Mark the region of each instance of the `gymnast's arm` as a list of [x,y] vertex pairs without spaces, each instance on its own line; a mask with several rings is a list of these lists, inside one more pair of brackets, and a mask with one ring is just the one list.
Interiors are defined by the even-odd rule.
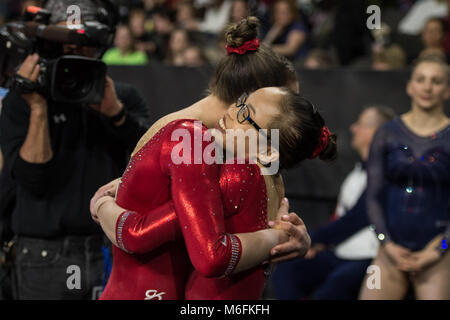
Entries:
[[[111,242],[125,251],[131,253],[144,253],[149,252],[163,244],[176,239],[182,237],[178,219],[172,201],[170,201],[142,215],[124,209],[118,206],[110,196],[105,196],[98,201],[96,210],[99,216],[99,221],[104,232]],[[240,239],[242,249],[241,258],[232,273],[238,273],[258,265],[268,257],[270,249],[274,246],[285,241],[285,236],[280,230],[268,229],[258,231],[249,233],[241,233],[234,235]],[[259,250],[254,250],[254,248],[259,248]]]
[[[263,230],[255,232],[254,236],[250,237],[243,235],[234,235],[226,232],[225,227],[222,199],[219,183],[219,166],[215,164],[207,164],[205,160],[198,159],[194,149],[190,152],[191,164],[173,165],[172,151],[180,142],[171,140],[165,142],[173,145],[163,148],[166,152],[161,154],[161,167],[166,170],[171,178],[171,193],[175,209],[191,262],[196,270],[205,277],[216,277],[225,276],[257,265],[270,257],[270,249],[279,242],[287,241],[287,235],[279,230]],[[200,142],[195,140],[195,131],[199,130],[192,121],[185,123],[184,128],[191,132],[193,146]],[[202,140],[199,157],[203,156],[205,149],[212,143]],[[202,134],[206,134],[204,126]]]
[[375,231],[379,240],[383,243],[391,241],[391,238],[387,228],[384,216],[385,194],[386,179],[385,176],[385,164],[386,142],[388,134],[385,128],[381,127],[376,133],[372,142],[367,167],[368,178],[367,193],[367,212],[370,223],[375,227]]
[[[284,231],[272,229],[262,230],[249,234],[232,235],[225,232],[221,195],[218,180],[218,165],[199,164],[170,166],[171,161],[169,153],[162,157],[162,167],[165,167],[172,180],[172,195],[173,201],[147,213],[138,215],[131,212],[127,212],[112,201],[112,198],[102,198],[98,201],[97,212],[102,227],[112,242],[126,250],[151,251],[153,247],[176,238],[180,226],[193,265],[203,276],[220,276],[245,270],[259,264],[270,257],[270,248],[288,239]],[[169,147],[164,150],[173,150]],[[109,202],[103,205],[103,201]],[[172,209],[173,207],[177,214]]]

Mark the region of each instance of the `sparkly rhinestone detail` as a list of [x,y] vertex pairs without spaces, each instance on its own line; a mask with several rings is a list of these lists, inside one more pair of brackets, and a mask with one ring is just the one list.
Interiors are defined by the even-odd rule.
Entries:
[[227,276],[231,274],[235,268],[239,259],[240,247],[239,241],[235,235],[231,234],[227,234],[228,237],[230,237],[231,247],[231,258],[228,266],[225,272],[224,276]]
[[123,213],[119,218],[116,234],[116,240],[119,247],[123,250],[128,253],[132,253],[125,248],[123,241],[122,233],[124,224],[125,224],[127,218],[132,214],[134,214],[135,213],[131,211],[127,211]]
[[[133,170],[137,163],[139,163],[147,154],[156,152],[154,147],[159,146],[159,142],[163,136],[165,131],[165,127],[163,127],[151,138],[133,155],[128,164],[122,176],[121,183],[124,185],[120,187],[127,188],[130,179],[134,173]],[[170,164],[167,165],[170,166]]]
[[[252,224],[252,231],[266,229],[268,220],[268,199],[265,179],[260,174],[258,166],[255,164],[246,165],[238,164],[224,164],[221,170],[221,179],[220,183],[224,199],[224,209],[225,219],[240,219],[244,213],[248,217],[247,223]],[[239,214],[239,218],[232,217]],[[251,212],[245,213],[248,209]]]

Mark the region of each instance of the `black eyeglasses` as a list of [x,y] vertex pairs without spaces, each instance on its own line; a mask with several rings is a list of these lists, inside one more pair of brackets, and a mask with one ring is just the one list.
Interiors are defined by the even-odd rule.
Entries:
[[237,114],[237,122],[241,124],[247,121],[267,138],[270,140],[270,138],[262,129],[250,116],[250,109],[251,105],[246,104],[246,101],[249,95],[246,91],[238,99],[236,103],[236,107],[240,109]]

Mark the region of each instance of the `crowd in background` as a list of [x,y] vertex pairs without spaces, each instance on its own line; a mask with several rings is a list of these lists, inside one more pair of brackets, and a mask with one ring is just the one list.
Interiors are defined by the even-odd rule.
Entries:
[[[224,31],[227,24],[237,22],[250,15],[258,17],[261,23],[260,37],[261,41],[289,59],[298,67],[313,69],[344,67],[370,69],[378,71],[395,70],[410,67],[416,58],[438,57],[439,61],[427,60],[410,80],[412,84],[420,82],[417,78],[429,71],[445,80],[433,85],[441,85],[442,94],[437,99],[438,103],[422,101],[422,90],[418,84],[407,92],[412,99],[412,110],[421,104],[438,105],[438,118],[448,122],[443,112],[443,103],[449,98],[444,93],[448,81],[442,62],[448,63],[450,55],[450,0],[345,0],[166,0],[119,0],[121,21],[117,28],[114,44],[103,56],[105,63],[113,65],[144,65],[155,62],[173,66],[196,67],[206,65],[215,66],[226,53]],[[372,106],[361,113],[360,117],[352,126],[352,146],[361,156],[364,164],[356,166],[343,183],[336,212],[337,223],[330,223],[312,233],[312,247],[305,259],[279,265],[274,277],[277,299],[357,299],[367,268],[377,256],[380,234],[375,237],[366,212],[365,202],[367,182],[366,163],[372,139],[379,126],[396,116],[384,107]],[[430,287],[437,293],[441,287],[441,295],[428,292],[424,284],[428,281],[412,277],[418,299],[440,299],[448,294],[448,254],[445,261],[436,259],[428,274],[442,274]],[[30,5],[40,5],[40,0],[1,0],[0,5],[0,24],[20,18],[24,8]],[[371,31],[367,26],[367,7],[374,4],[381,8],[381,26]],[[403,299],[408,286],[397,285],[392,279],[388,282],[391,286],[381,298]],[[434,252],[437,244],[431,241],[416,255]],[[444,238],[439,245],[443,251],[448,247]],[[420,259],[408,251],[412,261]],[[397,283],[405,284],[402,273]],[[407,188],[404,197],[414,192]],[[400,268],[390,268],[400,275]],[[362,298],[374,298],[366,294]],[[447,227],[445,237],[449,238]],[[446,138],[442,136],[443,146]]]
[[[257,16],[261,22],[260,39],[275,51],[286,56],[299,67],[312,68],[327,68],[340,66],[381,70],[401,69],[410,65],[414,59],[428,54],[439,55],[446,60],[450,53],[450,25],[449,0],[349,0],[345,1],[331,0],[152,0],[118,0],[120,7],[121,22],[117,29],[115,44],[104,56],[104,61],[108,64],[142,65],[155,61],[176,66],[201,66],[207,64],[215,65],[225,53],[225,41],[223,31],[228,23],[236,22],[249,15]],[[28,5],[40,5],[40,0],[15,1],[7,0],[0,3],[0,24],[20,18],[21,13]],[[368,5],[377,4],[381,10],[380,25],[371,31],[367,26],[367,20],[373,12],[367,13]]]

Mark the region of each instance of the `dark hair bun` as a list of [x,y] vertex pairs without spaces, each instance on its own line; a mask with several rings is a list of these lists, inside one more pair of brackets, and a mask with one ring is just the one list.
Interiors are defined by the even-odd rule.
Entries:
[[258,34],[259,24],[259,19],[253,16],[251,16],[241,20],[239,23],[232,24],[227,27],[225,31],[225,37],[227,45],[231,47],[238,47],[242,46],[246,42],[252,40],[256,38]]
[[331,134],[328,138],[328,143],[326,148],[320,153],[319,157],[321,160],[328,161],[332,161],[336,160],[337,156],[337,137],[335,134]]

